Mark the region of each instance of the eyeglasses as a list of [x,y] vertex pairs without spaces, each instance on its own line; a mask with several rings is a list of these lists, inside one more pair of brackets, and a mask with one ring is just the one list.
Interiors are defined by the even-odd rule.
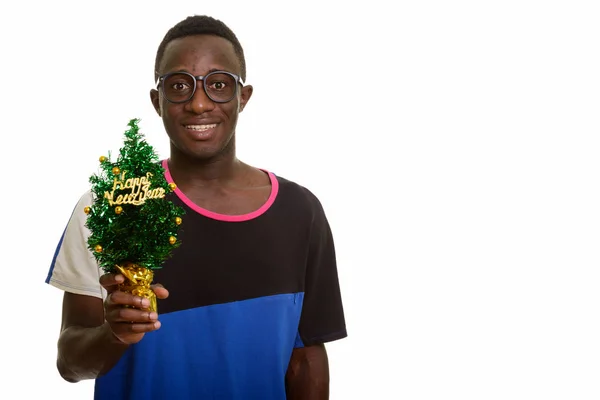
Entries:
[[225,103],[230,101],[236,96],[237,92],[238,83],[243,86],[243,81],[241,77],[232,73],[224,71],[214,71],[202,76],[195,76],[186,72],[174,72],[159,76],[156,84],[158,89],[162,88],[163,94],[168,101],[172,103],[184,103],[189,101],[195,94],[198,80],[202,81],[203,88],[207,96],[213,101],[219,103]]

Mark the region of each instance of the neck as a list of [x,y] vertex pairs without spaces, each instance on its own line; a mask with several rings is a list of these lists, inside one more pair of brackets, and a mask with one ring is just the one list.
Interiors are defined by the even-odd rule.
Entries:
[[179,186],[183,185],[206,186],[214,184],[220,184],[232,180],[239,171],[243,163],[236,158],[235,151],[231,148],[215,157],[205,159],[194,157],[178,151],[172,148],[168,162],[170,173]]

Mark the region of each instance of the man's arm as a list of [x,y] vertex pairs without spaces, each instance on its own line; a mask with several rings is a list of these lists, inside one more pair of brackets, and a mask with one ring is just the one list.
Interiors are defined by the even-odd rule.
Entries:
[[294,348],[286,375],[286,386],[287,398],[290,400],[325,400],[329,399],[329,371],[328,358],[324,344],[318,344],[301,348]]
[[90,296],[81,295],[65,292],[63,300],[63,309],[61,333],[58,342],[58,350],[57,367],[60,374],[66,381],[73,382],[88,379],[94,379],[111,369],[126,350],[128,346],[117,339],[112,333],[108,324],[104,324],[104,312],[102,299]]
[[[100,279],[100,283],[107,291],[108,295],[105,302],[99,298],[65,292],[63,303],[62,325],[58,345],[57,367],[60,374],[66,381],[75,382],[86,379],[94,379],[108,372],[118,361],[130,345],[139,342],[147,332],[161,328],[157,313],[148,311],[151,302],[147,299],[116,290],[118,284],[125,280],[121,274],[105,274]],[[168,297],[168,291],[160,285],[152,285],[158,299],[162,299]]]

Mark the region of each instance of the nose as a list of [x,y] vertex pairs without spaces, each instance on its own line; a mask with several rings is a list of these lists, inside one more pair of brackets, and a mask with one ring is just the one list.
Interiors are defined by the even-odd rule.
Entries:
[[215,106],[215,104],[207,95],[204,89],[203,81],[199,80],[198,79],[195,93],[187,104],[190,111],[197,114],[201,114],[213,110]]

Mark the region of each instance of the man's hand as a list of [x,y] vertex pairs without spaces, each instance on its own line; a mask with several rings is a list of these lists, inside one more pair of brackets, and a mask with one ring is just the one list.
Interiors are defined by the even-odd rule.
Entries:
[[327,353],[324,344],[315,344],[317,345],[308,346],[301,348],[297,348],[293,350],[286,375],[286,386],[287,398],[290,400],[325,400],[329,399],[329,369]]
[[[158,320],[158,313],[148,310],[150,303],[149,299],[136,296],[118,290],[118,285],[125,281],[124,275],[119,274],[106,274],[100,277],[100,284],[107,290],[107,297],[104,303],[105,314],[105,318],[113,334],[118,341],[127,345],[139,342],[143,337],[145,333],[159,329],[162,324]],[[158,299],[164,299],[168,297],[169,293],[162,285],[157,284],[151,286]]]

